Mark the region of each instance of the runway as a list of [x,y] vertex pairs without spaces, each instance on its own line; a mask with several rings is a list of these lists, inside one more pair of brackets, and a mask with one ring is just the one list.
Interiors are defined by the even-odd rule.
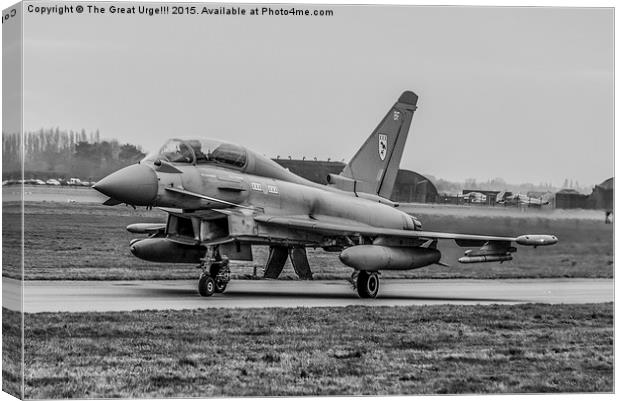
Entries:
[[[316,307],[362,305],[382,306],[447,304],[472,305],[538,303],[596,303],[613,301],[613,279],[538,279],[516,280],[448,280],[382,280],[378,298],[373,300],[360,299],[349,283],[342,281],[232,280],[224,294],[219,294],[206,298],[197,296],[195,280],[128,281],[24,281],[23,298],[24,311],[28,313],[47,312],[122,311],[155,309],[238,308],[283,307]],[[3,277],[3,306],[13,310],[20,310],[20,281]]]

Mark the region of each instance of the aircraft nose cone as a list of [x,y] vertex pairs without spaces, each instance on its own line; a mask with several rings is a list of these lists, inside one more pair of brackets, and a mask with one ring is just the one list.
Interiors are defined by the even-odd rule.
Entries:
[[139,206],[146,206],[151,205],[157,195],[158,189],[158,183],[157,176],[154,170],[144,165],[136,164],[124,168],[105,177],[92,186],[94,189],[112,198],[124,203]]

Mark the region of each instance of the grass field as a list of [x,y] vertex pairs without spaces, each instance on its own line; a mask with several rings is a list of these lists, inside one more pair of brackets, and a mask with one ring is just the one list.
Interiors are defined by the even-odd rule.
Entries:
[[3,308],[2,311],[2,391],[10,394],[18,398],[23,398],[21,393],[22,377],[22,360],[21,356],[22,346],[22,317],[21,313]]
[[613,305],[530,305],[515,306],[348,307],[344,308],[159,311],[116,313],[25,314],[25,394],[26,398],[169,397],[349,395],[491,393],[613,392]]
[[[478,234],[511,235],[525,233],[548,233],[557,235],[560,241],[556,246],[535,249],[520,247],[512,262],[462,265],[455,261],[465,251],[450,241],[440,242],[439,247],[443,254],[442,261],[453,266],[448,268],[435,265],[412,271],[383,273],[383,278],[470,278],[613,277],[613,227],[603,223],[603,218],[593,219],[591,214],[551,213],[524,213],[510,209],[503,215],[496,209],[433,208],[421,207],[412,210],[423,223],[425,230],[456,232]],[[93,204],[40,202],[27,202],[25,209],[25,279],[187,279],[197,277],[198,272],[193,265],[175,265],[146,262],[131,256],[128,246],[130,240],[139,236],[125,231],[126,225],[137,222],[164,222],[165,214],[160,211],[135,210],[123,206],[109,207]],[[3,275],[19,278],[20,230],[21,221],[18,203],[5,203],[3,209]],[[309,249],[309,260],[316,278],[348,278],[352,270],[338,261],[338,254]],[[252,277],[255,265],[260,272],[267,258],[266,247],[254,247],[254,262],[235,262],[232,267],[233,277]],[[285,279],[297,278],[288,261],[281,277]]]

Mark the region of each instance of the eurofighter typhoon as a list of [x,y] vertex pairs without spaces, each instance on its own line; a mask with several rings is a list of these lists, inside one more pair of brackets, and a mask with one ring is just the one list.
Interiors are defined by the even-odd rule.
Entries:
[[523,235],[511,237],[459,234],[424,231],[416,218],[399,210],[390,199],[409,129],[418,99],[416,93],[405,91],[340,174],[329,174],[326,185],[314,183],[296,175],[264,156],[238,145],[210,139],[169,139],[157,153],[148,155],[140,162],[117,171],[97,182],[92,188],[110,197],[104,204],[109,205],[127,204],[135,206],[158,207],[168,213],[167,222],[160,224],[132,224],[126,229],[133,233],[149,234],[148,238],[131,240],[130,250],[137,258],[162,263],[196,263],[203,269],[198,281],[198,293],[203,296],[224,292],[230,279],[229,260],[252,261],[252,245],[269,246],[269,254],[264,273],[265,278],[277,279],[288,257],[300,279],[312,279],[312,274],[306,251],[309,246],[338,254],[341,261],[353,269],[353,280],[360,298],[376,298],[379,288],[379,272],[389,270],[409,270],[440,263],[441,253],[437,246],[439,240],[451,240],[468,249],[458,262],[467,263],[509,261],[516,250],[513,244],[535,247],[556,244],[557,238],[552,235]]

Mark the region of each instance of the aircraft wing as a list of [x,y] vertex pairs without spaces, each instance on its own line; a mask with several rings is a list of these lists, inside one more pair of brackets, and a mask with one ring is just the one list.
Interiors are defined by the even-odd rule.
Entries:
[[523,235],[516,237],[491,236],[423,231],[406,230],[376,227],[352,223],[346,224],[341,222],[333,223],[323,220],[314,219],[304,216],[277,216],[257,215],[254,219],[260,223],[315,232],[321,232],[327,234],[380,236],[429,240],[447,239],[454,240],[461,247],[479,246],[489,243],[508,247],[511,242],[528,246],[538,246],[551,245],[557,243],[557,238],[549,235]]

